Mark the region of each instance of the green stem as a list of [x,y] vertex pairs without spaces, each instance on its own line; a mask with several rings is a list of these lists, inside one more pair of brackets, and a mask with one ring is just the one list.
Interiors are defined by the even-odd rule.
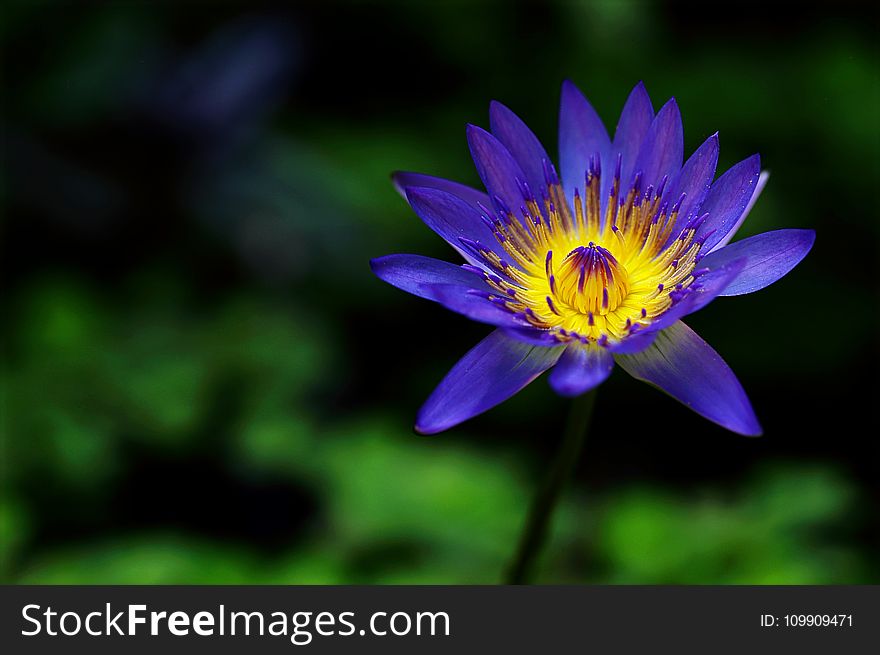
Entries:
[[525,528],[520,538],[516,555],[506,575],[506,584],[526,584],[531,580],[536,558],[540,552],[545,541],[548,527],[562,491],[571,477],[579,458],[588,433],[596,396],[596,388],[573,400],[565,427],[562,443],[553,463],[549,475],[533,501]]

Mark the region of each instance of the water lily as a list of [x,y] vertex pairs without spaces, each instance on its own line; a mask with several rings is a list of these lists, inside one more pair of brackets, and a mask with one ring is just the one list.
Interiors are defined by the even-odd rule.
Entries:
[[654,385],[711,421],[743,435],[758,435],[762,430],[740,382],[718,353],[681,320],[721,296],[743,295],[763,288],[787,274],[809,251],[816,237],[811,229],[780,229],[730,243],[767,181],[755,154],[715,178],[719,147],[718,133],[712,135],[683,162],[683,129],[678,105],[671,99],[655,113],[645,87],[639,82],[626,100],[612,140],[594,109],[572,82],[562,86],[559,133],[559,173],[538,138],[510,109],[494,101],[490,107],[490,131],[468,124],[467,142],[486,192],[429,175],[399,172],[392,179],[418,216],[462,256],[462,265],[417,255],[395,254],[372,260],[372,269],[383,281],[497,329],[472,349],[448,373],[418,413],[416,430],[428,434],[445,430],[504,401],[551,368],[549,383],[561,396],[580,396],[605,381],[616,363],[633,377]]

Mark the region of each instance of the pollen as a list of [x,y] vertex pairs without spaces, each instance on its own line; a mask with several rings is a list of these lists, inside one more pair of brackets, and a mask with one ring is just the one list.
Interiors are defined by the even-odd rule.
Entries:
[[546,186],[539,199],[522,183],[523,204],[516,213],[497,201],[495,212],[483,207],[484,221],[490,226],[500,248],[488,248],[475,242],[462,242],[486,264],[485,280],[499,292],[497,302],[535,327],[547,330],[560,342],[577,341],[610,345],[649,325],[698,282],[701,241],[694,236],[705,217],[688,217],[680,223],[678,213],[685,196],[669,199],[664,194],[667,180],[643,189],[638,172],[622,193],[619,162],[610,184],[610,195],[603,204],[600,200],[601,174],[596,156],[586,172],[583,190],[577,189],[567,198],[551,164],[545,162]]

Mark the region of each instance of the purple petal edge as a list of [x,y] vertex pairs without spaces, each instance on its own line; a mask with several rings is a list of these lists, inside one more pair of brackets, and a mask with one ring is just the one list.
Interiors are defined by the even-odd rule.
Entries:
[[733,432],[747,436],[759,436],[762,431],[746,394],[734,373],[716,351],[687,326],[679,321],[659,334],[650,348],[638,354],[616,356],[617,363],[632,376],[656,387],[678,400],[705,418]]
[[493,407],[515,394],[553,365],[561,354],[562,348],[543,348],[527,345],[512,338],[500,330],[495,330],[471,350],[451,369],[418,412],[415,430],[421,434],[433,434],[444,431]]
[[[638,154],[654,118],[654,113],[652,103],[643,83],[640,81],[632,90],[623,108],[616,129],[612,146],[612,163],[620,154],[621,162],[621,181],[627,181],[631,179]],[[610,173],[603,176],[603,190],[607,192],[605,185],[606,180],[610,186],[611,177]]]
[[545,161],[548,165],[551,161],[543,146],[535,135],[515,113],[500,102],[493,101],[490,105],[490,125],[492,133],[507,149],[525,174],[525,180],[529,185],[531,191],[538,197],[546,186],[545,173]]
[[727,245],[733,239],[740,228],[745,221],[761,194],[769,179],[770,173],[766,170],[760,172],[755,189],[748,203],[742,213],[728,233],[716,244],[707,252],[711,253]]
[[764,288],[777,281],[791,271],[810,251],[815,241],[815,231],[808,229],[781,229],[760,234],[735,242],[711,253],[701,260],[699,266],[713,269],[723,267],[733,260],[740,259],[744,261],[744,266],[719,295],[732,296],[747,294]]
[[479,204],[489,208],[491,204],[488,195],[484,192],[464,184],[450,180],[425,174],[403,171],[397,171],[392,174],[392,182],[396,190],[403,198],[407,199],[406,188],[411,187],[421,187],[437,189],[455,195],[469,204],[475,209],[479,211]]
[[656,337],[657,332],[643,331],[628,336],[616,344],[609,345],[609,350],[615,354],[632,354],[640,352],[650,346]]
[[552,388],[561,396],[572,397],[580,395],[601,384],[612,372],[614,365],[614,359],[608,350],[595,344],[588,346],[578,343],[573,343],[568,345],[549,375],[549,382]]
[[464,286],[452,284],[427,284],[421,289],[421,293],[439,303],[447,309],[451,310],[475,321],[499,327],[516,328],[530,325],[524,317],[518,316],[495,304],[486,298],[486,292],[478,291]]
[[709,218],[697,229],[696,238],[704,238],[704,248],[708,252],[727,235],[728,235],[739,222],[756,190],[760,171],[760,157],[756,154],[736,164],[719,177],[712,185],[700,209],[700,213],[707,213]]
[[407,200],[415,212],[424,223],[460,253],[469,263],[483,267],[481,262],[464,248],[461,238],[470,239],[504,256],[504,251],[498,243],[489,227],[484,223],[478,210],[461,198],[441,189],[422,187],[406,187]]
[[531,326],[525,327],[505,328],[506,334],[511,337],[524,343],[540,347],[555,347],[561,344],[556,338],[554,332],[546,329],[542,329]]
[[559,120],[559,159],[561,176],[567,199],[571,202],[576,187],[583,193],[589,159],[598,154],[602,170],[613,170],[613,165],[610,161],[611,142],[604,124],[586,98],[573,82],[566,80],[562,84]]
[[[665,175],[671,181],[682,167],[684,142],[681,115],[676,102],[673,97],[659,110],[652,123],[644,140],[634,167],[634,173],[642,172],[642,189],[652,184],[656,189]],[[621,180],[622,186],[628,189],[632,180]]]
[[[698,212],[710,189],[715,174],[719,151],[718,132],[707,139],[687,160],[665,196],[673,205],[684,193],[684,198],[679,208],[677,225],[682,226]],[[676,237],[680,231],[680,229],[673,229],[672,234]]]
[[448,285],[458,285],[467,288],[492,290],[479,275],[461,266],[429,257],[410,254],[391,254],[370,260],[371,269],[378,278],[397,288],[420,297],[437,300],[429,285],[443,284]]
[[527,180],[526,175],[507,148],[493,135],[480,127],[468,124],[466,129],[467,139],[471,154],[478,173],[486,188],[495,209],[500,211],[506,208],[522,220],[520,209],[524,204],[522,189],[519,185]]
[[687,315],[702,309],[720,295],[730,284],[745,266],[745,258],[740,258],[726,263],[723,267],[705,273],[700,279],[700,288],[681,299],[644,330],[646,332],[655,332],[666,329]]

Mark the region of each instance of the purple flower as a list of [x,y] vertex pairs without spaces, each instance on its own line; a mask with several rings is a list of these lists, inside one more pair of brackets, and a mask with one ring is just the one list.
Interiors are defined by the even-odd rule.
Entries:
[[740,382],[719,355],[681,320],[720,296],[742,295],[766,287],[788,273],[809,251],[816,237],[812,230],[784,229],[765,233],[728,245],[767,181],[755,154],[714,179],[719,150],[717,133],[711,136],[683,163],[683,129],[678,106],[672,98],[656,114],[641,82],[630,92],[612,140],[595,111],[572,82],[562,86],[559,139],[560,177],[539,140],[514,113],[496,101],[490,105],[490,132],[469,124],[466,138],[487,193],[447,180],[415,173],[395,173],[393,182],[422,220],[459,252],[467,263],[457,265],[417,255],[391,255],[371,261],[373,272],[388,283],[497,328],[454,366],[418,413],[416,430],[428,434],[443,431],[504,401],[550,368],[549,384],[563,396],[581,395],[607,379],[616,362],[631,375],[658,387],[712,422],[743,435],[758,435],[762,431]]

